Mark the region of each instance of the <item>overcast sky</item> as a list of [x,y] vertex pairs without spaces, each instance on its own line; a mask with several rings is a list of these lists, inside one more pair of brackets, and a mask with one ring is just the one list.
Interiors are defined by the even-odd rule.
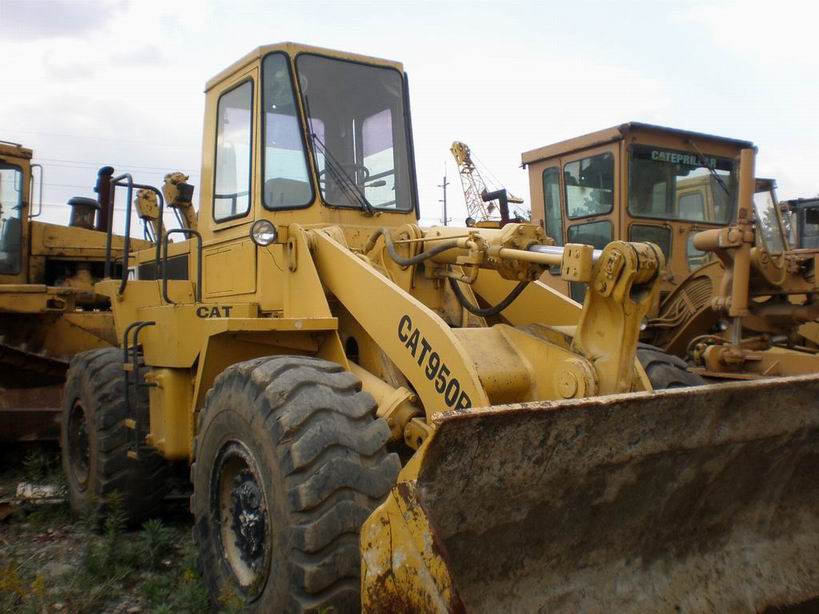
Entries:
[[760,146],[756,174],[777,178],[781,199],[819,194],[819,55],[815,41],[818,10],[810,1],[597,1],[529,2],[497,1],[328,2],[149,0],[0,0],[0,73],[5,82],[0,97],[0,139],[16,141],[34,149],[36,159],[46,167],[45,219],[67,221],[66,198],[78,194],[90,195],[97,168],[105,163],[133,173],[138,181],[159,184],[165,171],[184,170],[198,186],[205,81],[256,46],[289,40],[403,61],[409,75],[422,217],[427,224],[440,220],[441,176],[449,174],[451,215],[460,223],[466,209],[449,147],[453,140],[463,140],[512,193],[529,200],[527,173],[519,168],[522,151],[628,121],[641,121],[750,140]]

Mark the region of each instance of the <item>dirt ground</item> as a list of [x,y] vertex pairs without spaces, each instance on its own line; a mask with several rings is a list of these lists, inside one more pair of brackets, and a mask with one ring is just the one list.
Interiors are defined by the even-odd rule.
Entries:
[[[42,613],[47,612],[133,614],[137,613],[204,612],[213,610],[197,569],[195,552],[191,537],[192,520],[183,496],[169,503],[162,517],[150,521],[137,530],[125,530],[121,511],[115,506],[102,525],[90,518],[72,518],[68,504],[59,494],[63,483],[59,460],[59,449],[55,446],[25,446],[4,451],[0,463],[0,612]],[[21,484],[57,486],[57,494],[46,503],[15,496]],[[221,611],[235,610],[227,599]]]

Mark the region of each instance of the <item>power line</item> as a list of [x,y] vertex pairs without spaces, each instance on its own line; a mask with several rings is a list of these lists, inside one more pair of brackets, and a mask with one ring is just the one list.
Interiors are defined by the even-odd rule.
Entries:
[[[167,168],[159,167],[134,165],[132,164],[118,164],[88,161],[82,161],[42,158],[37,158],[38,161],[47,162],[51,165],[60,167],[83,168],[87,167],[98,168],[104,166],[111,166],[115,168],[131,169],[143,171],[155,171],[164,173],[168,172]],[[177,168],[176,170],[182,171],[194,175],[199,175],[197,169],[187,169]]]
[[126,144],[148,144],[157,147],[175,147],[179,148],[198,147],[198,145],[190,143],[171,144],[167,143],[158,143],[154,141],[146,140],[128,140],[99,137],[85,135],[67,134],[27,130],[15,128],[0,127],[0,131],[7,132],[15,132],[65,138],[92,140]]

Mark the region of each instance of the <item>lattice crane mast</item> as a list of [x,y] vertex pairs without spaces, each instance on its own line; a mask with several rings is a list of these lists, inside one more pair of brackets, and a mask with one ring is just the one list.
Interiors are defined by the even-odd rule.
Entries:
[[492,216],[496,209],[499,213],[501,226],[510,221],[508,203],[521,204],[523,200],[510,194],[504,187],[491,192],[487,190],[486,184],[472,158],[470,148],[464,143],[455,140],[450,149],[456,161],[464,194],[468,217],[466,221],[467,225],[471,226],[480,222],[499,221]]

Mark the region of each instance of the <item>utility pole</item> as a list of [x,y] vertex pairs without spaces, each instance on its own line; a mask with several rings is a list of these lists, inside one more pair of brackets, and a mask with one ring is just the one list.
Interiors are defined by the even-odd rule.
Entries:
[[449,184],[446,173],[446,167],[445,171],[442,184],[438,185],[443,191],[443,199],[439,200],[439,202],[443,203],[443,217],[442,222],[445,227],[448,223],[447,210],[447,187]]

